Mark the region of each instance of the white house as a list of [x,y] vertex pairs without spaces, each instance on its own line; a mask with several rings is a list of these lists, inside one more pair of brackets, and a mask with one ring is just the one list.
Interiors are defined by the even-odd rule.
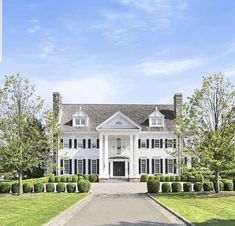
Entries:
[[88,174],[98,174],[101,181],[106,181],[112,178],[126,178],[132,181],[138,180],[141,173],[146,173],[150,174],[161,173],[165,175],[178,175],[177,163],[178,159],[177,148],[177,141],[173,132],[174,128],[174,120],[180,112],[180,105],[182,101],[182,94],[178,93],[174,95],[174,103],[171,105],[165,105],[125,104],[66,104],[62,103],[62,96],[57,92],[53,92],[53,110],[60,123],[62,131],[62,138],[63,148],[57,151],[56,160],[58,167],[58,175]]

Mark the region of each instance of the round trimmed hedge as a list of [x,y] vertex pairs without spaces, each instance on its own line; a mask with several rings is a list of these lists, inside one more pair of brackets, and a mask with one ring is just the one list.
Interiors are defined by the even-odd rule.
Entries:
[[142,174],[141,173],[140,182],[147,182],[148,180],[148,174]]
[[63,192],[65,192],[65,184],[63,183],[58,183],[56,186],[56,190],[58,193]]
[[66,186],[68,194],[69,193],[74,193],[76,190],[76,185],[72,183],[68,183]]
[[9,193],[10,191],[10,184],[6,183],[0,183],[0,193]]
[[61,182],[61,176],[55,176],[55,182],[58,182],[56,183]]
[[82,193],[86,193],[90,191],[90,189],[91,185],[89,180],[84,179],[82,180],[81,180],[77,183],[78,189],[79,192]]
[[154,176],[149,176],[148,179],[148,181],[153,180],[154,180]]
[[194,191],[197,192],[201,192],[203,187],[203,184],[200,182],[196,182],[193,186]]
[[165,177],[164,176],[160,176],[160,180],[161,182],[165,182]]
[[175,181],[175,176],[170,176],[170,181],[173,181],[171,182]]
[[187,181],[187,175],[181,175],[181,181]]
[[24,183],[23,186],[23,193],[28,193],[32,192],[32,184],[28,183]]
[[174,182],[171,184],[172,192],[181,192],[182,188],[182,186],[180,182]]
[[77,175],[73,175],[72,178],[72,182],[78,182],[78,176]]
[[44,191],[44,184],[42,183],[38,183],[34,184],[34,192],[36,193],[40,193]]
[[67,176],[67,182],[72,182],[72,176]]
[[187,182],[183,184],[183,188],[184,192],[191,192],[192,190],[192,184],[189,182]]
[[160,182],[157,180],[152,179],[154,180],[149,180],[147,183],[147,189],[149,193],[155,193],[159,192],[160,186]]
[[213,183],[211,182],[204,182],[203,185],[203,190],[206,191],[213,191]]
[[49,184],[50,183],[54,183],[55,181],[55,176],[50,176],[48,179]]
[[170,176],[165,176],[165,182],[170,182]]
[[46,191],[49,192],[54,192],[55,190],[55,185],[51,183],[47,183],[49,184],[46,184]]
[[97,182],[98,180],[98,179],[97,175],[93,174],[91,175],[89,175],[89,181],[93,183],[93,182]]
[[180,176],[175,176],[175,181],[180,181],[181,180]]
[[82,175],[78,175],[78,181],[85,179],[86,178]]
[[67,176],[62,176],[61,178],[61,182],[67,182]]
[[234,182],[227,180],[229,181],[224,181],[224,191],[233,191],[234,184],[232,183]]
[[19,189],[19,187],[18,183],[14,183],[11,185],[11,189],[12,193],[15,193],[13,194],[18,193]]
[[171,188],[170,183],[162,183],[162,187],[161,185],[162,191],[163,193],[167,193],[171,191]]

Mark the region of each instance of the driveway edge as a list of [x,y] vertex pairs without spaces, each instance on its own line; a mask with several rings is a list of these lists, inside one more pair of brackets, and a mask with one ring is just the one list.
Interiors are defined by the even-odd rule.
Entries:
[[191,226],[196,226],[193,224],[185,218],[174,211],[168,207],[164,204],[154,198],[148,193],[146,193],[146,195],[160,205],[165,209],[171,213],[184,222],[188,225]]
[[43,225],[46,226],[61,226],[65,224],[68,221],[79,211],[84,207],[92,200],[93,196],[92,194],[88,194],[88,196],[77,202],[73,205],[71,206],[63,212],[61,213],[57,216],[51,219],[50,221]]

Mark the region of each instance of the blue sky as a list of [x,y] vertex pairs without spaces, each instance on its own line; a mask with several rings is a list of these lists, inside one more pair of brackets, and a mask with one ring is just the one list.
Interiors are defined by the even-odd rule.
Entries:
[[222,72],[235,83],[235,1],[230,0],[101,0],[6,0],[3,3],[3,60],[0,66],[0,84],[2,86],[4,75],[9,74],[20,73],[34,83],[39,94],[50,103],[52,92],[57,91],[62,93],[64,101],[70,103],[172,103],[172,98],[175,92],[182,92],[185,97],[189,95],[201,84],[202,76]]

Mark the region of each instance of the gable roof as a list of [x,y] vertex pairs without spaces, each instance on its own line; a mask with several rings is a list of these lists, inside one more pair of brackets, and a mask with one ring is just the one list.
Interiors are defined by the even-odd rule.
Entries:
[[[102,123],[113,115],[120,110],[123,114],[133,121],[142,128],[142,131],[173,131],[174,126],[173,122],[174,118],[174,105],[162,105],[130,104],[62,104],[62,108],[61,127],[64,132],[97,132],[96,127]],[[78,110],[79,112],[80,106],[84,112],[88,115],[89,119],[89,123],[88,127],[72,127],[72,117]],[[162,127],[149,127],[149,116],[154,110],[155,112],[156,106],[160,112],[165,116],[165,127],[161,128]]]

